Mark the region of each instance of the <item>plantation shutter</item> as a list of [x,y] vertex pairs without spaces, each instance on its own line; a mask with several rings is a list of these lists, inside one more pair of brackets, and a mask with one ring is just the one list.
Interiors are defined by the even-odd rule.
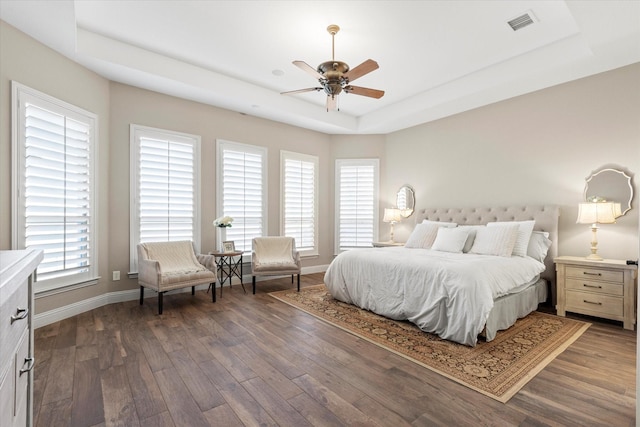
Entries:
[[300,155],[295,153],[281,152],[283,190],[283,232],[285,236],[295,237],[297,249],[301,252],[317,254],[316,228],[317,220],[317,184],[316,180],[317,170],[317,157]]
[[338,251],[354,248],[371,247],[377,236],[377,220],[378,164],[376,159],[356,161],[337,160],[338,203],[337,209],[338,213],[338,221],[337,233]]
[[139,145],[139,243],[149,242],[189,240],[194,240],[195,201],[194,197],[195,191],[194,148],[193,144],[177,142],[164,139],[157,139],[149,137],[141,137]]
[[220,141],[221,159],[221,193],[222,197],[219,216],[229,216],[234,219],[232,226],[224,229],[222,240],[233,241],[237,250],[245,252],[252,252],[252,238],[263,236],[264,230],[265,206],[264,189],[265,185],[264,172],[265,153],[260,149],[255,149],[249,145],[230,143]]
[[93,194],[93,152],[96,118],[93,114],[18,84],[14,82],[14,94],[17,100],[18,127],[14,144],[16,162],[18,166],[14,224],[14,248],[43,249],[44,257],[37,269],[36,292],[95,280],[96,260],[93,235],[95,224]]

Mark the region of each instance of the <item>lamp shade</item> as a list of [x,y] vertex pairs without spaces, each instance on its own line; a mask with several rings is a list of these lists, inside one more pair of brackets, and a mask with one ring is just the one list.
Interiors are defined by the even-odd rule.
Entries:
[[616,214],[620,211],[619,210],[615,203],[609,202],[587,202],[579,204],[579,208],[577,220],[576,222],[583,224],[604,224],[615,223]]
[[401,213],[400,209],[394,208],[386,208],[385,207],[384,212],[383,222],[392,222],[390,223],[400,222],[402,219]]

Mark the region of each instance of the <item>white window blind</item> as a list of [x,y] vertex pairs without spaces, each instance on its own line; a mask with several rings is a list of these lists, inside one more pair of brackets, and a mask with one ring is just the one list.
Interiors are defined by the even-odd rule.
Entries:
[[339,252],[351,248],[370,247],[377,238],[378,211],[377,206],[379,185],[378,180],[379,161],[375,159],[362,159],[346,160],[338,159],[336,163],[336,214],[337,218],[336,237],[336,251]]
[[199,136],[136,125],[131,125],[132,192],[133,198],[131,219],[132,229],[131,237],[132,271],[136,271],[137,244],[147,242],[191,240],[199,247],[199,170],[198,165],[200,140]]
[[97,118],[94,114],[14,82],[14,130],[13,147],[15,170],[14,188],[13,247],[19,249],[42,249],[45,257],[37,269],[36,292],[48,291],[63,287],[95,281],[97,277],[97,260],[94,233],[96,225],[95,216],[95,180],[94,161],[97,130]]
[[302,255],[318,255],[317,232],[318,168],[318,157],[285,151],[281,151],[281,192],[282,196],[281,219],[281,229],[282,235],[294,237],[296,242],[296,246]]
[[225,241],[233,241],[236,249],[245,252],[251,252],[253,238],[265,235],[266,223],[266,149],[262,147],[219,140],[217,144],[218,175],[217,184],[217,196],[218,216],[231,216],[234,220],[231,227],[221,229],[217,234],[218,242]]

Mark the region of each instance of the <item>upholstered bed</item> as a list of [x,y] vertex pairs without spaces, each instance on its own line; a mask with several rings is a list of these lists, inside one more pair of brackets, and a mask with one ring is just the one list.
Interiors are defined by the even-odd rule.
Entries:
[[[482,332],[488,342],[495,337],[497,331],[508,328],[518,319],[537,309],[539,303],[548,299],[548,289],[554,289],[555,278],[553,260],[557,253],[557,228],[559,212],[557,206],[523,206],[498,208],[424,209],[416,211],[415,228],[404,247],[360,249],[341,253],[330,265],[325,275],[325,283],[334,298],[350,303],[394,319],[410,320],[426,331],[435,333],[446,339],[473,346]],[[500,256],[486,251],[487,236],[499,235],[508,241],[508,252]],[[415,245],[418,231],[430,229],[433,235],[428,246]],[[454,234],[459,235],[460,247],[448,250],[446,243]],[[544,242],[544,251],[531,250],[535,242]]]

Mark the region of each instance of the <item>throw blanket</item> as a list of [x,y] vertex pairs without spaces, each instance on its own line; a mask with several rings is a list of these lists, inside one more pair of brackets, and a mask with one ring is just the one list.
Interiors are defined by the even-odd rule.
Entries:
[[326,271],[324,281],[333,297],[341,301],[352,304],[396,320],[409,320],[425,331],[437,334],[442,338],[473,346],[477,343],[477,336],[482,331],[493,305],[494,299],[509,292],[520,285],[531,282],[544,270],[544,265],[530,257],[506,257],[466,254],[458,254],[422,249],[394,248],[375,248],[346,251],[337,256]]
[[198,262],[194,252],[192,243],[189,241],[177,241],[175,242],[156,242],[144,243],[143,245],[147,252],[148,258],[159,262],[162,274],[182,274],[205,270],[205,267]]

